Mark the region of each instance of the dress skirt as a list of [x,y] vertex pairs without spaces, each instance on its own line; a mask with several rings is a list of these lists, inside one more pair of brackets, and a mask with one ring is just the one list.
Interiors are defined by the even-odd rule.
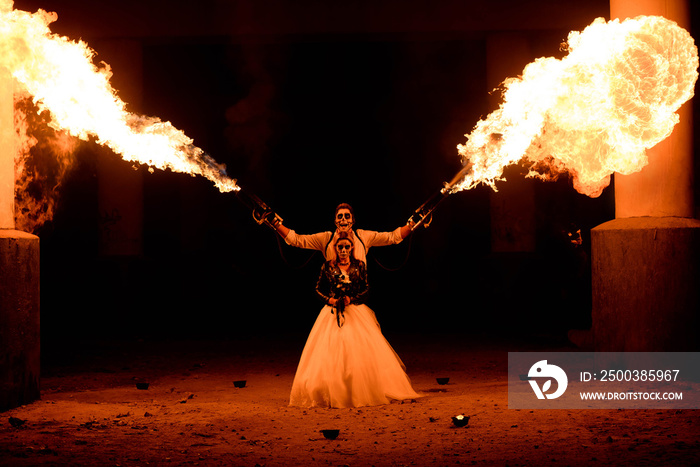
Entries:
[[414,399],[420,397],[413,389],[402,361],[383,335],[374,313],[368,306],[362,305],[347,305],[344,314],[344,323],[340,328],[330,305],[323,307],[307,339],[293,383],[290,399],[291,406],[345,408],[386,404],[393,400]]

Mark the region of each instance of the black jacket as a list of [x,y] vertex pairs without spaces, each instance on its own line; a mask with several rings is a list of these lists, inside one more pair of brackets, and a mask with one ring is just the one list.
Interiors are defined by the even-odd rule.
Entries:
[[338,299],[345,296],[351,297],[350,304],[360,304],[365,302],[368,294],[368,286],[366,266],[364,262],[352,258],[347,276],[343,272],[336,264],[335,261],[326,261],[323,266],[316,287],[316,291],[326,305],[331,298]]

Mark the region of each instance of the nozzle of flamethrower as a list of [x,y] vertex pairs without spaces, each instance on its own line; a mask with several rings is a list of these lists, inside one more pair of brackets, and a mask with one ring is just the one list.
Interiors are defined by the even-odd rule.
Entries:
[[415,230],[419,225],[423,225],[426,229],[432,221],[432,213],[443,199],[444,199],[450,194],[446,192],[440,191],[433,195],[417,209],[414,212],[408,221],[411,227],[411,230]]
[[283,220],[279,215],[275,213],[272,209],[256,196],[241,189],[236,193],[240,201],[251,209],[253,219],[260,225],[264,224],[274,230],[276,230]]
[[427,228],[432,221],[432,213],[442,201],[454,191],[454,187],[472,170],[472,163],[467,163],[453,178],[450,182],[445,184],[445,187],[433,195],[415,211],[408,221],[413,232],[420,224]]

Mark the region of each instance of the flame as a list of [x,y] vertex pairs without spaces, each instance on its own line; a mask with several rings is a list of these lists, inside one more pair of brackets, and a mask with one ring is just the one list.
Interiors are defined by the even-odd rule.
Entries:
[[567,42],[568,54],[562,59],[540,58],[526,66],[521,76],[504,81],[503,101],[499,108],[478,123],[458,149],[467,173],[446,187],[451,192],[472,188],[481,183],[489,185],[495,190],[495,181],[501,180],[505,166],[520,162],[529,166],[531,176],[547,179],[567,171],[570,175],[576,190],[591,197],[599,196],[614,172],[629,174],[640,171],[648,162],[645,150],[652,147],[669,136],[679,119],[676,110],[694,95],[694,86],[698,76],[698,52],[692,37],[675,23],[662,17],[642,16],[624,21],[597,19],[581,32],[570,32]]
[[14,127],[16,132],[18,145],[14,160],[15,178],[15,195],[14,199],[15,223],[17,229],[33,233],[37,232],[40,227],[53,218],[57,204],[60,187],[64,178],[75,159],[75,153],[80,141],[64,132],[57,132],[48,126],[48,112],[38,113],[30,98],[15,95]]
[[95,52],[82,41],[76,42],[51,33],[49,25],[57,19],[57,14],[39,10],[35,14],[9,8],[0,8],[0,66],[6,68],[25,91],[31,95],[41,111],[48,111],[51,116],[51,127],[87,141],[92,136],[99,144],[107,146],[126,160],[162,169],[207,177],[222,192],[240,190],[235,181],[226,175],[225,166],[218,163],[201,149],[195,146],[192,140],[169,122],[128,112],[125,103],[118,98],[110,83],[111,71],[108,65],[96,66],[93,62]]

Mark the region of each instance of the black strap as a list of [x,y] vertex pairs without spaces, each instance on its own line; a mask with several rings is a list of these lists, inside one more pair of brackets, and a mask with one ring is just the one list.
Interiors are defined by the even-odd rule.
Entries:
[[308,265],[308,264],[315,255],[316,251],[312,251],[308,258],[299,266],[293,266],[286,258],[284,254],[282,245],[280,237],[278,234],[275,234],[277,241],[278,245],[278,249],[283,262],[293,269],[298,270],[302,269]]
[[394,272],[399,270],[403,268],[407,264],[409,257],[411,249],[412,241],[413,234],[410,234],[408,242],[408,248],[404,259],[400,265],[394,268],[391,268],[384,265],[375,257],[374,260],[381,268],[387,271]]
[[362,245],[364,250],[365,250],[365,257],[367,256],[368,252],[368,250],[362,239],[357,233],[356,231],[353,231],[355,237],[359,240]]
[[326,257],[327,259],[328,255],[327,252],[329,247],[332,242],[335,235],[335,230],[334,230],[329,240],[325,246],[324,251],[324,257]]

